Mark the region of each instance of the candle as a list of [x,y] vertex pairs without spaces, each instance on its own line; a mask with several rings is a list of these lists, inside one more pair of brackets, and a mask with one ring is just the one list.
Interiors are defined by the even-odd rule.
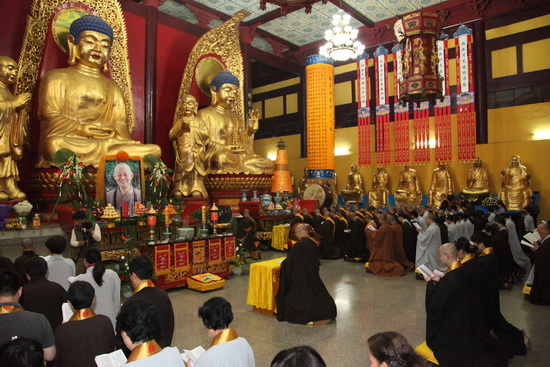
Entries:
[[128,218],[129,208],[129,203],[127,202],[123,202],[123,214],[122,214],[124,218]]
[[206,221],[206,206],[202,206],[202,222],[205,223]]
[[146,208],[148,212],[151,208],[151,202],[149,201],[147,201],[147,207]]

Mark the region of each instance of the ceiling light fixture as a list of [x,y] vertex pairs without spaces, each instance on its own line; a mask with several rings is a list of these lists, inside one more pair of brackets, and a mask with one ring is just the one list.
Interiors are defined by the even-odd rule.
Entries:
[[351,16],[340,9],[333,17],[332,23],[334,27],[331,29],[325,31],[326,44],[320,47],[319,53],[323,56],[330,58],[336,61],[344,61],[357,58],[363,54],[365,47],[362,43],[356,40],[358,35],[358,30],[351,27],[350,22]]

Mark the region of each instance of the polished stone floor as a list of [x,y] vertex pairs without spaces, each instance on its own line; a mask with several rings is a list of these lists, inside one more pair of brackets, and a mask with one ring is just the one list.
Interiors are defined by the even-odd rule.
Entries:
[[[176,312],[176,328],[173,344],[181,349],[190,349],[200,345],[206,348],[211,344],[196,310],[210,297],[221,296],[231,301],[235,317],[232,325],[240,335],[248,340],[254,350],[257,366],[268,366],[278,351],[297,345],[310,345],[320,353],[328,366],[369,366],[367,339],[376,332],[391,330],[401,332],[414,347],[425,340],[425,311],[424,306],[425,282],[416,280],[411,272],[402,278],[381,278],[365,272],[363,264],[345,262],[341,260],[322,260],[321,276],[327,288],[336,301],[338,312],[337,321],[325,326],[297,325],[277,321],[275,317],[255,312],[246,302],[249,275],[234,276],[226,282],[223,289],[205,293],[184,289],[168,291]],[[514,325],[525,330],[532,340],[532,349],[527,356],[514,358],[509,365],[513,367],[534,367],[550,365],[550,306],[534,306],[523,300],[520,286],[516,285],[512,291],[501,291],[501,304],[503,315]],[[285,256],[280,251],[270,251],[263,254],[265,259]]]

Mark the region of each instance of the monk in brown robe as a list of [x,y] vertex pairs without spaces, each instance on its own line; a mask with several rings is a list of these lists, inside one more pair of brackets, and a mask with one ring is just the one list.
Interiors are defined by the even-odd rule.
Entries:
[[403,232],[400,224],[396,221],[394,216],[388,214],[387,218],[387,222],[390,226],[394,238],[393,243],[393,249],[394,251],[393,256],[396,261],[401,264],[404,269],[408,271],[412,270],[414,266],[413,262],[408,260],[404,247],[404,241]]
[[370,257],[368,271],[373,273],[375,275],[387,277],[395,277],[405,275],[407,270],[394,258],[396,244],[394,232],[388,222],[388,216],[386,213],[382,213],[378,218],[380,225],[375,234]]

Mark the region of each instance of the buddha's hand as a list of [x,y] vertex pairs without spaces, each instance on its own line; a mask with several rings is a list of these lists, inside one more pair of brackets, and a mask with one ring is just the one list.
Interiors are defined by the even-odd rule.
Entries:
[[32,96],[31,93],[22,93],[14,98],[14,105],[15,109],[19,111],[21,109],[30,102]]
[[90,124],[79,124],[76,130],[77,134],[88,138],[99,139],[103,139],[110,138],[114,137],[114,130],[110,128],[100,127]]

